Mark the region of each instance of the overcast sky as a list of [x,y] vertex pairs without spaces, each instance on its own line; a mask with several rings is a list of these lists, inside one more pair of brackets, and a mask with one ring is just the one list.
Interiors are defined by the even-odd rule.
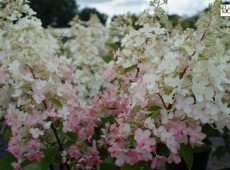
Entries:
[[[111,18],[114,15],[123,14],[129,11],[133,13],[137,13],[143,10],[148,8],[149,0],[77,0],[78,5],[80,5],[80,8],[88,7],[92,7],[96,8],[101,12],[108,14]],[[190,16],[196,14],[200,11],[207,7],[209,3],[214,2],[214,0],[168,0],[168,4],[163,8],[170,14],[177,14],[183,16],[185,15]]]

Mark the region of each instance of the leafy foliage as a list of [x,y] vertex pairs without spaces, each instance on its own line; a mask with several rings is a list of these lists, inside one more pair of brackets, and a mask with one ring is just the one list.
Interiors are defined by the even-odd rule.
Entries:
[[125,165],[120,169],[123,170],[151,170],[152,169],[151,166],[150,162],[139,162],[133,165]]
[[108,17],[109,16],[105,14],[98,11],[97,9],[93,8],[85,8],[81,10],[78,15],[79,15],[79,18],[83,21],[89,21],[90,17],[92,14],[97,15],[97,16],[102,24],[105,25]]
[[0,160],[0,169],[4,170],[2,169],[7,170],[13,170],[13,167],[10,165],[17,160],[13,155],[8,154],[6,157]]
[[191,146],[189,145],[181,144],[180,147],[180,151],[179,151],[181,155],[182,158],[184,159],[189,170],[191,170],[193,163],[193,150]]
[[55,0],[55,2],[52,0],[30,0],[30,5],[33,10],[37,12],[37,17],[40,18],[44,27],[50,26],[55,27],[66,27],[69,25],[68,24],[77,13],[78,12],[77,7],[76,1],[74,0]]

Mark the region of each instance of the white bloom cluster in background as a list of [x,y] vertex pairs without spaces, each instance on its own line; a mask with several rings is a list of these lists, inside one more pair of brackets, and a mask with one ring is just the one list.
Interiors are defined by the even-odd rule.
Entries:
[[127,14],[115,17],[113,21],[112,21],[108,27],[108,30],[107,43],[111,44],[118,43],[118,45],[120,45],[122,38],[128,33],[132,30],[134,30],[136,19],[137,21],[137,16],[133,14],[129,13],[127,13]]
[[85,104],[90,101],[92,97],[100,93],[101,89],[104,87],[103,70],[105,62],[102,57],[104,56],[106,51],[105,48],[106,29],[100,22],[96,15],[92,15],[89,21],[85,22],[79,20],[77,16],[71,23],[71,27],[67,35],[67,40],[64,44],[64,50],[71,61],[71,64],[73,68],[75,73],[74,80],[74,84],[78,90],[77,91],[78,100],[83,104]]

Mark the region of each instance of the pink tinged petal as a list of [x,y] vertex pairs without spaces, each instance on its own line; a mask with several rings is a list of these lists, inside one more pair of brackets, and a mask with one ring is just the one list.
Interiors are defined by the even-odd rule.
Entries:
[[111,147],[109,147],[108,150],[112,157],[115,157],[117,153],[117,150],[115,148]]
[[116,158],[117,158],[115,162],[115,163],[118,167],[122,167],[124,165],[126,157],[126,154],[123,152],[119,152],[116,154]]
[[43,157],[44,159],[44,154],[40,152],[36,152],[38,153],[33,153],[28,156],[28,160],[33,161],[40,161]]
[[3,68],[0,68],[0,82],[1,84],[5,83],[7,79],[9,76],[4,70]]
[[13,147],[8,149],[9,151],[10,152],[15,156],[18,158],[22,156],[22,152],[21,149],[20,149],[16,147]]
[[73,158],[77,159],[80,158],[80,154],[77,147],[73,145],[69,147],[68,151],[67,151],[70,157]]
[[128,101],[126,100],[127,99],[121,98],[120,102],[121,104],[121,108],[124,113],[128,113],[129,110],[128,105]]
[[152,160],[151,167],[153,169],[157,169],[155,168],[160,167],[160,162],[158,157],[156,157]]
[[147,151],[152,152],[155,150],[156,140],[153,138],[151,138],[146,142],[145,147]]
[[14,162],[10,165],[16,170],[21,170],[21,165],[19,163],[15,162]]
[[179,130],[177,133],[177,136],[182,137],[184,136],[184,134],[183,130]]
[[135,140],[138,141],[143,131],[143,130],[139,128],[137,129],[136,129],[134,137]]
[[62,157],[62,164],[65,164],[67,160],[67,158],[66,157]]
[[140,156],[139,153],[132,149],[129,149],[127,152],[126,163],[133,165],[134,164],[138,162]]
[[163,165],[167,160],[167,158],[163,156],[158,156],[154,157],[154,159],[152,161],[151,168],[154,169],[155,169]]
[[12,136],[8,144],[8,151],[18,158],[22,156],[22,150],[20,148],[20,144],[16,137],[17,136]]
[[64,152],[63,150],[61,154],[62,158],[62,163],[65,164],[67,160],[67,151],[65,149]]
[[170,163],[170,164],[174,162],[174,163],[179,164],[181,161],[181,157],[178,155],[174,154],[170,154],[169,158],[168,159],[168,163]]
[[106,82],[108,82],[112,80],[114,74],[115,74],[114,70],[110,67],[107,67],[104,72],[104,78]]
[[152,160],[152,153],[149,153],[151,152],[144,150],[146,149],[138,149],[136,150],[139,154],[139,161],[142,160],[147,161]]
[[178,164],[181,162],[181,157],[178,155],[174,155],[174,157],[173,158],[175,163]]
[[98,157],[94,156],[93,157],[89,157],[85,159],[87,160],[85,161],[87,165],[88,167],[89,165],[89,169],[92,169],[92,167],[98,164],[100,163],[98,162],[100,162]]
[[137,129],[136,129],[134,137],[135,141],[136,140],[139,147],[143,147],[144,146],[146,142],[149,138],[151,134],[151,132],[152,131],[148,130],[143,131],[143,130],[139,128]]
[[36,139],[41,135],[44,135],[44,132],[37,128],[30,128],[29,131],[32,135],[33,138]]
[[27,143],[27,147],[29,151],[36,151],[40,149],[40,143],[38,141],[34,140],[31,141]]
[[185,101],[186,103],[186,104],[190,105],[194,103],[194,98],[192,97],[187,97]]
[[180,111],[181,109],[182,111],[182,107],[183,108],[181,104],[176,104],[176,109]]
[[151,134],[150,130],[146,129],[148,130],[145,130],[143,135],[145,138],[149,138]]
[[118,159],[117,158],[115,162],[116,166],[121,167],[125,164],[124,163],[125,160],[121,158]]

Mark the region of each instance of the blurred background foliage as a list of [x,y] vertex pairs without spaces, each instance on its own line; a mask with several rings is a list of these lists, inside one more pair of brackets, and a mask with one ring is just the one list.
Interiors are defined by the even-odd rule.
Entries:
[[56,1],[50,0],[28,0],[30,1],[30,5],[33,10],[37,12],[37,17],[41,19],[43,26],[44,27],[53,26],[51,27],[58,28],[69,27],[69,22],[75,17],[73,16],[79,15],[79,18],[83,21],[88,21],[90,17],[91,14],[96,14],[101,22],[101,23],[105,25],[108,17],[108,15],[101,13],[94,8],[85,8],[79,11],[79,7],[75,0],[54,0]]
[[45,27],[49,26],[56,27],[67,27],[69,22],[70,21],[71,21],[74,16],[78,13],[78,6],[75,1],[76,0],[54,0],[56,1],[50,0],[30,0],[30,5],[33,10],[37,12],[37,14],[36,16],[41,19],[44,28]]
[[105,13],[100,13],[97,9],[93,8],[89,8],[87,7],[83,9],[78,13],[80,19],[83,21],[87,21],[89,20],[91,15],[93,14],[97,15],[97,16],[102,24],[105,25],[108,18],[108,15],[104,14]]
[[[108,15],[105,14],[98,11],[97,9],[93,8],[89,8],[87,7],[80,10],[76,0],[54,0],[56,1],[50,0],[30,0],[30,4],[31,8],[37,12],[37,17],[41,19],[43,26],[44,27],[53,26],[51,27],[58,28],[69,27],[69,22],[73,19],[75,15],[79,15],[79,18],[83,21],[88,21],[90,17],[91,14],[96,14],[103,25],[105,25],[108,19]],[[169,15],[169,20],[171,23],[173,27],[182,26],[180,27],[184,30],[187,28],[196,28],[195,24],[198,18],[199,14],[189,17],[183,16],[183,17],[175,14],[173,15]],[[137,16],[133,13],[133,24],[137,20]],[[119,16],[113,16],[111,20],[113,21],[114,19],[118,17]],[[222,2],[225,4],[229,4],[229,2]]]

